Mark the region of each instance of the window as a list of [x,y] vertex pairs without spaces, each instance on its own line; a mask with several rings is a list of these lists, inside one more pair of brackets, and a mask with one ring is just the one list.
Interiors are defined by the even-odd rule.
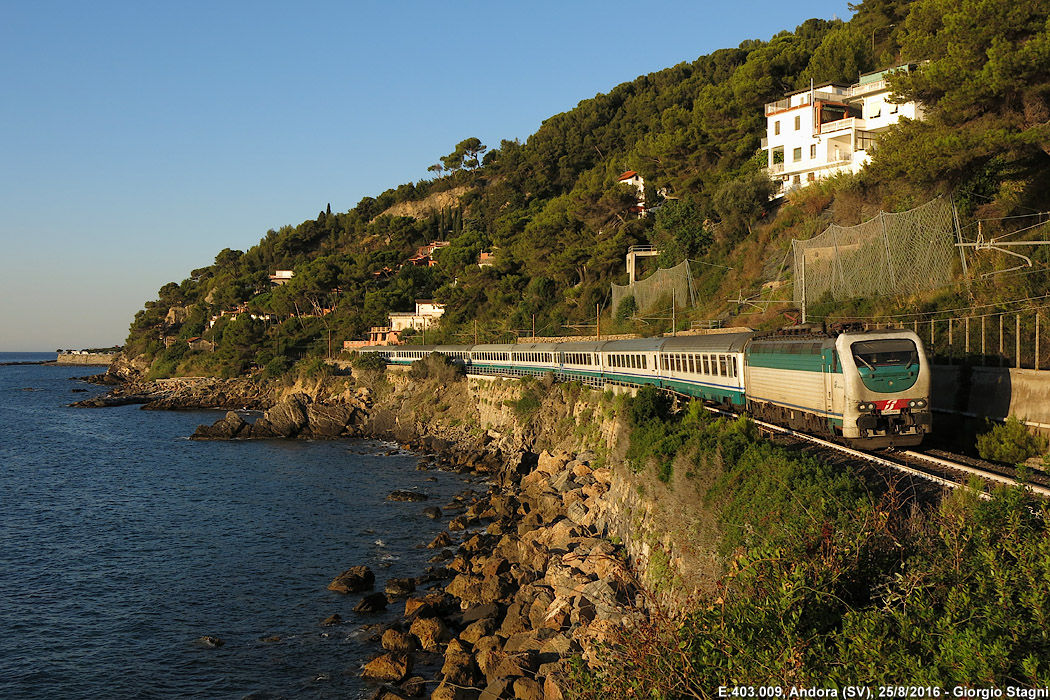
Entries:
[[691,373],[695,373],[694,355],[690,354],[688,357],[688,371]]
[[796,130],[800,130],[801,126],[801,118],[798,114],[794,118],[794,129]]
[[705,354],[702,359],[703,359],[703,374],[710,374],[710,369],[709,356]]
[[816,173],[812,172],[811,172],[807,174],[807,181],[810,182],[814,182],[816,179]]
[[774,122],[774,135],[779,135],[780,133],[780,121],[778,120]]
[[727,364],[726,360],[727,360],[726,356],[720,354],[719,359],[719,372],[720,376],[728,376]]
[[809,157],[814,160],[817,156],[817,145],[815,144],[811,144],[810,146]]
[[793,162],[798,162],[802,160],[802,147],[798,147],[793,150]]

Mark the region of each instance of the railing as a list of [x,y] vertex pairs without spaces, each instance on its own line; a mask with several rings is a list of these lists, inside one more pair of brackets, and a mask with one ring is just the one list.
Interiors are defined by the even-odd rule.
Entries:
[[846,118],[824,123],[820,125],[820,133],[825,134],[837,131],[858,129],[865,127],[860,122],[864,121],[855,117]]
[[850,97],[886,89],[887,85],[887,79],[882,79],[880,80],[865,84],[856,84],[850,87]]
[[1050,344],[1047,340],[1047,323],[1042,310],[1031,310],[1018,313],[1004,313],[915,321],[893,324],[865,324],[865,328],[894,327],[914,330],[923,341],[927,355],[933,364],[1002,367],[1018,369],[1050,369]]
[[633,245],[628,248],[628,254],[633,253],[659,253],[655,246],[649,245]]
[[779,174],[783,172],[785,168],[784,163],[775,163],[768,167],[768,172],[771,174]]

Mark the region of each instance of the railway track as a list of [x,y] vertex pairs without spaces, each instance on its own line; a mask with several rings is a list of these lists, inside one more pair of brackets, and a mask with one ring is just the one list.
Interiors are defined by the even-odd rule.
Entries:
[[[876,466],[893,469],[951,489],[970,486],[973,477],[977,477],[985,485],[981,492],[982,498],[990,498],[992,489],[999,485],[1015,486],[1019,483],[1016,478],[1005,472],[1002,468],[975,460],[971,460],[952,455],[942,456],[914,450],[869,452],[852,448],[767,422],[752,419],[756,426],[768,433],[788,436]],[[1033,494],[1050,499],[1050,479],[1041,478],[1029,480],[1025,485]],[[711,407],[707,408],[712,411],[726,416],[737,417],[735,413]]]

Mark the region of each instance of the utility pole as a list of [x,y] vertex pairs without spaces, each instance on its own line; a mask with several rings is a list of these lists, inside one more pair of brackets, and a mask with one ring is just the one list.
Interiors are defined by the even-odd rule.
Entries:
[[600,329],[600,304],[596,304],[596,328],[597,340],[600,340],[601,336]]
[[476,317],[474,320],[474,344],[477,345],[478,343],[478,325]]

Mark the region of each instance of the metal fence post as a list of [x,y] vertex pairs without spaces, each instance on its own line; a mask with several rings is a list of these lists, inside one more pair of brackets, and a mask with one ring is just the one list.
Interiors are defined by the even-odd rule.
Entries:
[[1015,341],[1016,369],[1021,369],[1021,348],[1020,344],[1021,336],[1021,325],[1020,314],[1017,314],[1015,318],[1016,322]]

